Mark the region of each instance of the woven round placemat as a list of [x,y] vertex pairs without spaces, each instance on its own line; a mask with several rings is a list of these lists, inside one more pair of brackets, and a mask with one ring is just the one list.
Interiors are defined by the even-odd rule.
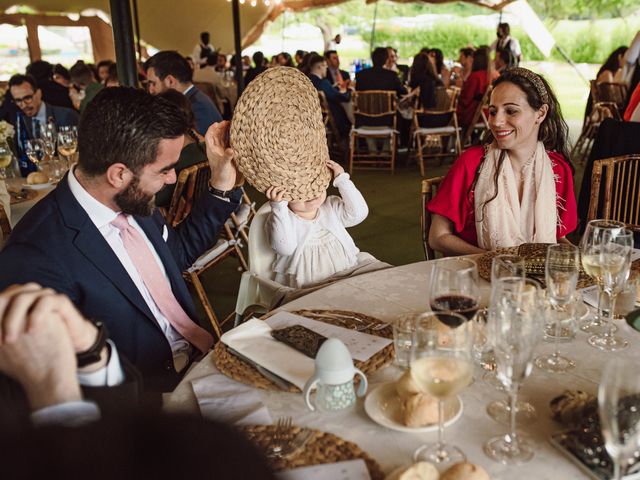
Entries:
[[[528,254],[534,254],[533,252],[542,248],[546,248],[546,244],[525,244],[518,247],[501,248],[484,254],[477,259],[478,273],[480,277],[490,282],[491,280],[491,271],[492,259],[496,256],[501,254],[518,255],[523,256],[527,265],[527,275],[536,279],[545,287],[544,258],[541,262],[537,260],[528,263],[526,258]],[[581,264],[577,286],[578,289],[589,287],[595,284],[594,280],[585,273]],[[640,274],[640,260],[636,260],[632,262],[630,279]]]
[[327,189],[332,176],[326,164],[329,157],[325,127],[323,122],[318,93],[308,77],[295,68],[285,67],[274,67],[268,69],[251,82],[238,101],[235,110],[230,132],[230,143],[235,152],[234,158],[238,168],[252,186],[263,193],[271,186],[285,187],[289,200],[309,200],[317,197]]
[[[304,447],[298,453],[287,458],[268,458],[271,468],[276,471],[314,465],[333,463],[350,460],[363,459],[367,466],[372,480],[384,480],[384,475],[378,463],[356,445],[333,434],[316,430],[313,430],[312,436]],[[265,452],[269,452],[269,447],[277,427],[273,425],[259,425],[242,428],[249,438]],[[285,434],[285,438],[294,438],[303,428],[294,426]]]
[[[362,332],[386,338],[392,338],[393,334],[391,325],[387,325],[382,328],[382,322],[365,314],[355,312],[336,310],[298,310],[291,313],[322,321],[334,325],[352,329],[358,329]],[[217,368],[225,375],[241,383],[262,389],[269,390],[282,391],[279,387],[259,373],[254,367],[232,354],[222,342],[218,342],[214,349],[214,361]],[[393,342],[364,362],[354,361],[354,365],[367,375],[383,368],[392,362],[394,358],[394,351]],[[301,393],[300,389],[292,385],[288,392],[295,393]],[[262,318],[267,319],[269,315]]]

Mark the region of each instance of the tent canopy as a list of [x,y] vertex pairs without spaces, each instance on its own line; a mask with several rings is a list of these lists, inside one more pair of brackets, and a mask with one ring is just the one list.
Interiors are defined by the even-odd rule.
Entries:
[[[211,34],[211,43],[225,53],[231,53],[233,49],[233,35],[232,6],[229,0],[158,0],[148,1],[138,0],[138,8],[141,37],[146,42],[160,49],[174,49],[189,55],[199,40],[199,33],[208,30]],[[268,21],[274,21],[285,9],[296,11],[342,3],[347,0],[284,0],[278,5],[267,7],[259,0],[255,7],[250,6],[250,0],[240,7],[241,36],[245,47],[256,41],[262,33]],[[109,14],[109,0],[0,0],[0,9],[4,10],[14,5],[26,5],[41,13],[77,13],[89,9],[99,9]],[[497,10],[501,9],[514,0],[462,0],[466,2]],[[445,3],[452,0],[421,0],[427,3]],[[416,0],[392,0],[400,2],[410,2]],[[369,3],[377,0],[364,0]]]

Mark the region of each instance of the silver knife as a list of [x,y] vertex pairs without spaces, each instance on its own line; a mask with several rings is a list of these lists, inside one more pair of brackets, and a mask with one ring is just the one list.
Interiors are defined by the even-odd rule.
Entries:
[[294,386],[292,383],[286,380],[250,359],[239,352],[227,346],[228,351],[235,356],[247,363],[253,366],[263,376],[271,381],[278,386],[281,390],[289,392],[290,391],[290,387]]

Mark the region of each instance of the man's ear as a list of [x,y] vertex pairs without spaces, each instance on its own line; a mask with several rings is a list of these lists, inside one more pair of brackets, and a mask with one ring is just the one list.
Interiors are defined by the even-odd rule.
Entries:
[[176,79],[173,75],[169,74],[162,80],[166,87],[170,89],[176,89],[176,86],[178,86],[180,82]]
[[130,182],[133,177],[131,170],[122,163],[115,163],[108,167],[106,174],[106,179],[110,186],[114,188],[119,190],[126,186]]

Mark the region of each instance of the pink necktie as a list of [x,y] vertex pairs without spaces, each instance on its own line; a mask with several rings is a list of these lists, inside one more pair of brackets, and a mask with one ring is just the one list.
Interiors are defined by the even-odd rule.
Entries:
[[205,330],[192,321],[176,299],[166,278],[157,263],[152,253],[141,234],[128,222],[126,215],[121,213],[110,223],[119,230],[125,249],[157,306],[173,327],[188,341],[205,354],[213,345],[213,337]]

